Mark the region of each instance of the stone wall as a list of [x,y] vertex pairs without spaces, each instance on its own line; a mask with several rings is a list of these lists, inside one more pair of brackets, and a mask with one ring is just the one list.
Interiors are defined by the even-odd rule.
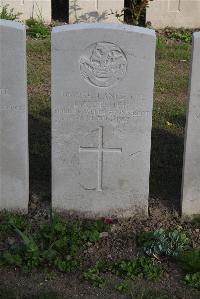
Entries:
[[28,19],[32,17],[36,18],[41,17],[46,23],[50,23],[51,21],[51,0],[36,0],[38,1],[32,0],[2,0],[1,3],[3,5],[9,4],[9,8],[14,8],[14,10],[17,14],[19,12],[23,14],[19,17],[22,19]]

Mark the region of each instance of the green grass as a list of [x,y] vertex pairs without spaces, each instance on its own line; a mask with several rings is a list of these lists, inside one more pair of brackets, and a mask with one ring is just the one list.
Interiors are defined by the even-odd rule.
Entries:
[[191,45],[187,43],[169,43],[164,38],[159,38],[157,43],[155,81],[154,98],[153,123],[152,138],[151,166],[150,187],[150,194],[161,198],[170,199],[171,196],[176,197],[180,197],[184,142],[184,133],[186,109],[186,104],[189,74],[189,65],[191,50]]
[[38,181],[45,182],[50,186],[51,166],[51,157],[50,153],[51,145],[51,122],[50,118],[51,114],[50,101],[51,88],[50,79],[51,75],[50,72],[50,39],[40,40],[29,39],[27,43],[28,63],[28,84],[29,106],[29,129],[30,161],[30,179]]

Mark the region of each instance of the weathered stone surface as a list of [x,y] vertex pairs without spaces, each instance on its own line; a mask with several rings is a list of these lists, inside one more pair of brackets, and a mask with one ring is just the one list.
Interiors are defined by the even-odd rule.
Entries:
[[200,20],[199,16],[200,12],[200,1],[194,0],[154,0],[149,2],[149,6],[146,12],[146,22],[150,22],[153,28],[160,28],[173,27],[178,28],[182,27],[189,28],[200,28]]
[[194,214],[200,214],[200,140],[199,136],[200,128],[200,82],[199,78],[200,64],[200,32],[193,34],[193,55],[191,73],[191,77],[189,97],[188,111],[186,129],[185,151],[184,158],[183,178],[182,193],[182,214],[190,216]]
[[26,38],[25,27],[19,23],[5,20],[0,20],[0,209],[14,209],[27,210],[28,206],[28,125],[27,102],[26,73]]
[[52,37],[52,165],[52,204],[54,209],[81,212],[89,216],[114,214],[121,216],[136,214],[147,214],[149,186],[150,153],[151,135],[153,86],[154,78],[155,34],[153,30],[146,29],[125,25],[97,24],[81,24],[57,27],[53,30]]
[[[124,8],[124,0],[69,0],[69,23],[90,22],[100,22],[119,23],[119,21],[112,12],[117,12],[120,14],[121,12]],[[123,21],[123,17],[121,17],[120,20]]]

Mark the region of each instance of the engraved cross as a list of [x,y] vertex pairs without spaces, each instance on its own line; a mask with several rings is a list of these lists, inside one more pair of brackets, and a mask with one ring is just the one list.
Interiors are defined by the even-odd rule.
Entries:
[[104,144],[103,139],[103,127],[99,127],[99,138],[98,147],[81,147],[79,148],[79,152],[97,152],[98,154],[98,184],[97,191],[102,191],[102,185],[103,167],[103,154],[104,152],[113,153],[120,153],[122,152],[122,148],[104,148],[103,145]]
[[181,0],[168,0],[168,12],[179,12],[181,11],[181,7],[182,5]]

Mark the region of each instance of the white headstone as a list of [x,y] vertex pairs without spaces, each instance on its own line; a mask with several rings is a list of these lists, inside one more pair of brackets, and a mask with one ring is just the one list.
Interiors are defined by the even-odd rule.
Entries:
[[149,185],[150,151],[151,137],[155,44],[155,34],[153,30],[125,25],[97,24],[78,24],[54,28],[52,35],[52,165],[52,192],[53,196],[52,203],[54,209],[83,212],[87,215],[108,215],[115,214],[119,216],[138,214],[147,214]]
[[14,13],[21,13],[20,18],[20,19],[25,20],[30,18],[41,19],[46,23],[50,23],[51,21],[51,0],[1,0],[0,2],[1,6],[8,5],[8,10],[12,9],[13,8],[14,9]]
[[149,6],[146,11],[146,22],[150,22],[153,28],[158,28],[173,27],[178,28],[182,27],[189,28],[200,28],[200,20],[199,16],[200,12],[200,1],[196,0],[154,0],[149,2]]
[[[121,12],[124,8],[124,0],[69,0],[69,23],[90,22],[100,22],[119,23],[119,21],[116,17],[112,12],[116,13],[117,11],[120,15]],[[123,19],[121,16],[120,20],[123,21]]]
[[193,34],[193,55],[191,73],[191,77],[189,99],[188,111],[186,129],[185,153],[184,158],[183,178],[182,195],[182,214],[185,215],[191,216],[194,214],[200,214],[200,140],[199,136],[200,132],[200,77],[199,73],[200,69],[200,32]]
[[5,20],[0,20],[0,209],[19,210],[27,211],[28,205],[28,131],[27,95],[26,79],[26,38],[25,27],[19,23]]

